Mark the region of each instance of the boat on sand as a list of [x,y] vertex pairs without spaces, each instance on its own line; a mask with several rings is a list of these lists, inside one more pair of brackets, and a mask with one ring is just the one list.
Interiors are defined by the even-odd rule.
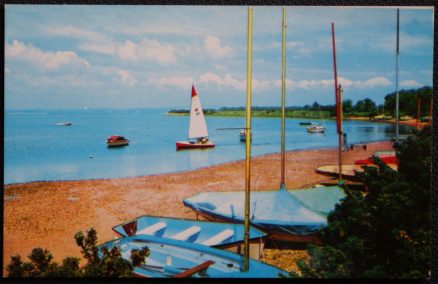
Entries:
[[149,250],[150,254],[145,258],[144,264],[134,267],[133,272],[137,277],[158,278],[181,278],[185,277],[214,278],[278,278],[282,276],[286,276],[287,272],[273,266],[249,258],[249,270],[243,271],[243,256],[237,254],[203,245],[174,239],[144,235],[137,235],[129,237],[113,240],[100,245],[98,249],[101,256],[104,247],[110,250],[115,247],[119,248],[122,258],[129,260],[131,256],[132,250],[140,250],[146,246]]
[[[201,221],[166,217],[159,217],[144,215],[123,223],[112,228],[117,235],[123,237],[145,235],[174,239],[188,242],[201,244],[217,248],[225,249],[240,254],[242,250],[244,230],[243,224],[233,223],[228,223]],[[258,260],[262,254],[265,240],[267,235],[263,232],[253,227],[250,227],[249,236],[249,241],[251,248],[251,257]]]

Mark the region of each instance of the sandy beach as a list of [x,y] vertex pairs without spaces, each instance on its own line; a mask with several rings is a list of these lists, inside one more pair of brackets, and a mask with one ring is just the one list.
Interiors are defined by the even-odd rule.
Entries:
[[[60,262],[67,256],[81,257],[80,249],[76,246],[73,235],[77,232],[94,228],[98,233],[98,242],[100,243],[113,239],[115,235],[111,228],[127,220],[145,214],[157,216],[177,217],[195,219],[195,214],[183,205],[182,200],[201,191],[236,191],[244,189],[244,160],[183,172],[127,178],[72,181],[46,181],[4,185],[4,229],[3,274],[12,254],[20,254],[25,262],[33,247],[47,248],[53,255],[55,261]],[[315,167],[326,164],[336,164],[338,157],[337,147],[328,149],[291,151],[286,153],[286,184],[289,189],[303,188],[328,179],[328,177],[315,173]],[[252,158],[251,171],[251,190],[275,190],[279,189],[280,173],[280,155],[276,153]],[[305,250],[287,251],[266,250],[265,261],[287,270],[296,269],[295,260],[307,257]],[[357,159],[367,158],[377,150],[392,150],[392,142],[386,141],[367,144],[367,151],[358,146],[344,154],[344,164],[352,164]]]

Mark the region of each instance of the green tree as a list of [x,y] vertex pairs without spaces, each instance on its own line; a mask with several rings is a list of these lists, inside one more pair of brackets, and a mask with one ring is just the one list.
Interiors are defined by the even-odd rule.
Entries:
[[355,104],[354,109],[355,112],[365,113],[369,113],[369,115],[376,115],[377,113],[377,108],[375,102],[368,98],[364,98],[366,99],[360,100]]
[[347,197],[328,215],[328,226],[321,230],[321,237],[322,245],[318,246],[314,245],[309,246],[310,262],[298,261],[297,263],[304,277],[319,278],[327,278],[331,277],[342,278],[425,278],[429,275],[431,267],[430,250],[430,205],[431,183],[431,127],[426,127],[420,132],[409,137],[406,142],[394,145],[399,162],[399,168],[398,172],[391,169],[378,158],[373,158],[379,167],[365,167],[365,171],[357,175],[366,185],[368,194],[346,189]]
[[[419,97],[421,106],[420,112],[420,116],[428,116],[430,108],[430,101],[432,97],[432,87],[427,86],[420,88],[416,89],[404,90],[399,90],[399,112],[400,116],[408,115],[411,116],[416,117],[417,113],[417,100]],[[385,96],[385,111],[387,114],[394,115],[395,113],[395,107],[396,93],[394,92]]]
[[77,245],[81,248],[81,252],[87,263],[82,267],[80,267],[80,258],[68,257],[64,259],[62,265],[52,262],[53,256],[47,249],[35,248],[29,256],[30,262],[23,262],[19,255],[11,256],[11,262],[7,265],[8,277],[19,277],[127,277],[132,276],[133,267],[143,264],[146,258],[151,253],[146,246],[139,250],[131,250],[131,260],[122,259],[120,251],[116,246],[109,250],[103,245],[100,255],[97,246],[97,232],[92,228],[88,231],[86,236],[81,232],[76,233],[74,237]]
[[343,112],[347,114],[352,112],[353,110],[353,105],[352,100],[348,99],[344,100],[343,100],[342,104]]

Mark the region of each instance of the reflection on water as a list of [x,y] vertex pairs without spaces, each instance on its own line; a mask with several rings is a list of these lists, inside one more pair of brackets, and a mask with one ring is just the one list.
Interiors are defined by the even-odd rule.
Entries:
[[[198,168],[245,158],[245,143],[241,143],[239,136],[240,129],[220,130],[226,128],[241,128],[245,123],[245,117],[207,117],[207,124],[211,140],[217,145],[213,148],[176,151],[175,141],[187,139],[189,120],[189,116],[171,116],[165,114],[166,110],[154,109],[131,110],[55,111],[44,111],[45,115],[38,115],[20,111],[20,115],[5,113],[4,158],[4,183],[10,183],[43,180],[67,180],[123,177],[174,172]],[[325,120],[326,133],[308,133],[305,126],[299,126],[300,119],[286,119],[286,150],[305,149],[337,146],[338,140],[335,120]],[[252,118],[252,143],[251,156],[280,152],[281,122],[280,118]],[[394,125],[364,121],[344,121],[343,130],[347,135],[348,143],[359,143],[391,139],[396,131]],[[119,148],[108,148],[105,142],[109,135],[122,135],[130,140],[130,145]],[[59,121],[73,121],[72,127],[59,127],[54,124]],[[409,133],[410,127],[400,125],[400,135]]]

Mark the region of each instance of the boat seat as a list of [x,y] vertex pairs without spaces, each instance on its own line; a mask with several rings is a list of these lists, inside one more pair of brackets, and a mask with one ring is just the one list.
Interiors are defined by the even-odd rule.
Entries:
[[141,234],[150,235],[155,235],[159,232],[164,230],[167,226],[167,224],[163,222],[158,222],[141,230],[137,231],[137,235]]
[[230,229],[226,229],[208,239],[202,243],[203,245],[212,246],[217,245],[221,243],[234,235],[234,231]]
[[215,262],[211,260],[208,260],[204,262],[191,268],[184,271],[173,276],[175,278],[183,278],[190,277],[196,273],[197,273],[201,272],[205,270],[210,266],[214,264],[215,264]]
[[201,228],[197,226],[193,226],[171,237],[173,239],[184,241],[186,241],[190,239],[192,237],[197,234],[201,231]]

